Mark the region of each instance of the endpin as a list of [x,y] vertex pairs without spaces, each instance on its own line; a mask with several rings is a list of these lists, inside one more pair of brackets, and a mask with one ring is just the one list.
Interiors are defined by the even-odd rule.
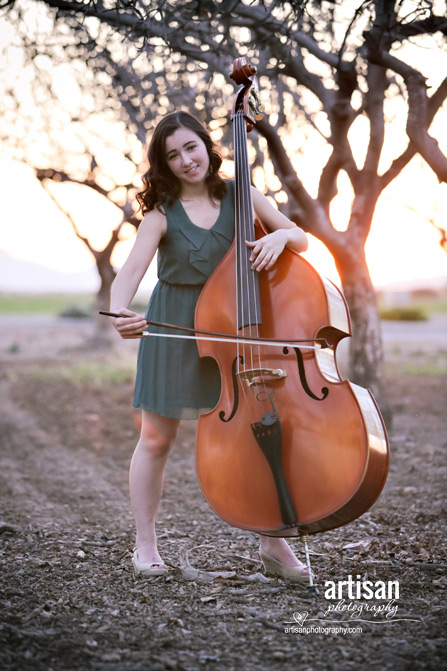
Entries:
[[311,568],[309,551],[308,546],[308,542],[311,538],[307,535],[301,535],[300,539],[303,543],[305,552],[306,562],[307,567],[309,576],[309,585],[307,588],[308,593],[316,596],[319,595],[319,591],[313,581],[313,576]]

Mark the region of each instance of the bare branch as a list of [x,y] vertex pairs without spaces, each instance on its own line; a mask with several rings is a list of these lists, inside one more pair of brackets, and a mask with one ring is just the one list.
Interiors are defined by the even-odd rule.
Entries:
[[[394,160],[389,168],[380,178],[380,187],[382,191],[403,169],[417,153],[416,145],[410,140],[407,148],[399,157]],[[442,106],[447,97],[447,77],[441,83],[437,90],[428,100],[427,126],[429,128],[437,112]]]
[[425,217],[418,211],[412,207],[408,205],[404,206],[411,211],[424,219],[429,223],[437,230],[440,235],[439,244],[442,249],[447,253],[447,229],[438,225],[435,220],[435,216],[429,217]]
[[393,39],[403,40],[415,36],[426,34],[434,34],[439,32],[447,36],[447,18],[431,14],[427,18],[417,21],[413,21],[403,24],[401,23],[397,29],[393,30]]
[[370,135],[363,173],[363,178],[368,181],[372,180],[377,182],[377,173],[384,142],[385,127],[384,112],[384,105],[385,91],[388,84],[386,76],[386,72],[384,68],[370,63],[368,69],[367,79],[368,85],[368,89],[365,95],[365,111],[370,123]]
[[348,139],[348,132],[356,116],[351,104],[351,97],[357,86],[357,78],[354,63],[346,63],[340,62],[337,72],[337,78],[338,88],[335,94],[334,103],[328,112],[331,124],[331,135],[330,142],[333,148],[332,154],[322,172],[319,185],[318,199],[328,214],[331,200],[337,195],[337,180],[340,170],[345,169],[355,190],[358,186],[360,173],[356,166]]
[[42,186],[53,202],[57,207],[70,222],[72,227],[75,234],[86,246],[95,259],[96,261],[98,257],[98,251],[93,248],[90,242],[86,237],[81,235],[73,218],[69,211],[65,209],[47,186],[47,182],[45,178],[40,179]]
[[413,68],[391,55],[382,52],[379,57],[382,64],[400,74],[405,82],[408,94],[408,102],[407,133],[417,152],[421,155],[437,176],[440,182],[447,182],[447,158],[442,152],[436,139],[429,135],[427,130],[429,117],[427,90],[425,78]]
[[387,49],[390,43],[389,39],[384,40],[382,35],[375,27],[365,36],[369,62],[392,70],[403,78],[407,90],[408,98],[407,133],[417,152],[421,155],[437,176],[440,182],[447,182],[447,158],[442,152],[435,138],[431,137],[428,132],[428,121],[429,117],[426,78],[414,68],[391,54]]

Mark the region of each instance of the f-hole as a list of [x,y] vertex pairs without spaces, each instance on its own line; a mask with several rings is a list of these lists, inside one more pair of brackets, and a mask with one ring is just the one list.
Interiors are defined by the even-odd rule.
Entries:
[[233,360],[232,367],[233,398],[233,407],[229,417],[225,420],[225,414],[227,414],[223,410],[219,412],[219,419],[223,422],[229,422],[233,418],[236,413],[239,403],[239,393],[238,380],[236,372],[238,360],[242,366],[244,364],[244,360],[242,356],[238,356]]
[[[313,393],[308,384],[306,376],[304,362],[302,354],[298,347],[293,347],[296,356],[300,379],[302,385],[304,390],[308,396],[317,401],[322,401],[326,399],[329,393],[329,389],[326,387],[321,387],[321,392],[322,396],[320,397]],[[284,355],[289,353],[289,349],[286,347],[284,347],[283,351]]]

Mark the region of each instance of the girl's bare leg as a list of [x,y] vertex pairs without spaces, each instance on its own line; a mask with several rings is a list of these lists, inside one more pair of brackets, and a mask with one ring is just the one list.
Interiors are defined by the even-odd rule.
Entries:
[[159,416],[143,410],[141,434],[131,462],[129,480],[131,504],[136,523],[136,545],[140,562],[147,563],[162,563],[157,547],[157,540],[155,526],[155,522],[162,492],[165,466],[169,453],[178,431],[179,420]]

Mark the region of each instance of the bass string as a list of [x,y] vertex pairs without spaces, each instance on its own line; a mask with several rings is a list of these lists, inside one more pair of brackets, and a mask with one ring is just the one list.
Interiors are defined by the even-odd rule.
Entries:
[[[260,337],[261,309],[259,302],[259,277],[256,271],[251,270],[250,265],[247,268],[247,272],[250,282],[250,305],[252,306],[253,318],[250,323],[250,336],[254,332],[256,337]],[[243,144],[245,156],[246,174],[246,190],[244,191],[248,196],[248,201],[246,205],[247,211],[247,215],[245,220],[247,229],[245,239],[249,239],[254,236],[254,212],[251,193],[251,182],[250,177],[248,155],[247,132],[245,123],[244,121],[243,126],[244,139]],[[269,406],[270,396],[267,390],[264,376],[260,373],[261,382],[263,392],[262,401],[258,385],[251,388],[253,400],[257,407],[259,415],[259,405]],[[262,352],[266,348],[260,345],[251,346],[251,350],[256,352],[258,370],[262,370]],[[250,256],[251,249],[247,256]],[[251,322],[254,321],[254,326]]]
[[[240,326],[239,320],[244,318],[244,303],[242,293],[243,289],[242,284],[242,257],[243,251],[242,246],[242,229],[241,231],[243,213],[242,212],[242,186],[240,173],[241,169],[240,144],[239,114],[238,113],[233,117],[234,147],[234,155],[236,193],[235,204],[236,209],[235,216],[236,231],[235,232],[236,254],[236,302],[237,330]],[[238,385],[241,389],[244,397],[246,401],[246,392],[245,385],[240,383],[241,361],[245,364],[245,349],[244,345],[238,342],[237,345],[237,363]]]
[[[247,149],[246,131],[244,118],[241,114],[238,119],[239,141],[240,188],[241,208],[242,212],[240,245],[241,251],[241,262],[240,271],[243,284],[242,291],[245,291],[245,296],[242,300],[243,310],[246,308],[248,314],[242,314],[242,326],[248,325],[250,335],[252,335],[252,325],[256,320],[256,315],[253,309],[254,305],[253,296],[254,298],[253,274],[249,269],[249,258],[250,252],[244,241],[250,238],[250,218],[251,214],[250,209],[251,201]],[[254,368],[253,348],[250,346],[250,367]]]
[[[242,113],[238,113],[234,118],[234,140],[235,162],[236,194],[236,237],[237,251],[236,274],[236,296],[238,308],[237,315],[238,325],[238,329],[243,327],[246,322],[244,292],[247,288],[244,285],[248,280],[246,271],[244,274],[244,261],[247,257],[246,251],[244,222],[245,216],[245,205],[243,197],[244,191],[243,170],[244,166],[243,145],[243,131],[245,128],[245,122]],[[247,350],[245,344],[238,344],[237,349],[237,371],[240,376],[241,370],[241,360],[244,372],[246,368]],[[248,405],[252,421],[254,416],[254,405],[252,394],[249,394],[247,399],[247,388],[244,382],[238,376],[238,383],[242,391],[244,398],[249,401]],[[252,362],[252,348],[249,349],[251,364]]]
[[[242,326],[249,324],[249,335],[259,337],[259,325],[260,309],[257,287],[258,278],[255,271],[251,270],[249,258],[251,249],[246,246],[245,241],[251,239],[254,233],[253,210],[248,158],[247,134],[244,116],[240,112],[235,119],[235,150],[237,181],[237,189],[238,251],[239,279],[237,283],[237,294],[240,294]],[[261,345],[244,345],[242,354],[244,363],[249,359],[251,369],[262,369]],[[255,410],[262,398],[256,384],[249,388],[249,394],[252,417],[257,416],[259,411],[255,414]],[[263,377],[260,372],[263,391],[262,400],[267,401],[270,397]],[[246,385],[242,384],[244,396],[247,397]],[[244,301],[242,293],[245,289],[248,301]],[[238,368],[240,373],[240,359],[238,350]]]
[[[241,247],[240,241],[241,237],[241,233],[240,229],[242,213],[241,213],[239,167],[239,162],[238,117],[237,113],[233,118],[234,152],[235,178],[235,186],[236,190],[235,197],[235,225],[236,265],[235,269],[236,277],[236,308],[237,328],[239,328],[239,318],[243,308],[240,303],[241,299],[240,283]],[[240,374],[240,361],[242,356],[240,343],[238,341],[237,346],[237,373]]]

